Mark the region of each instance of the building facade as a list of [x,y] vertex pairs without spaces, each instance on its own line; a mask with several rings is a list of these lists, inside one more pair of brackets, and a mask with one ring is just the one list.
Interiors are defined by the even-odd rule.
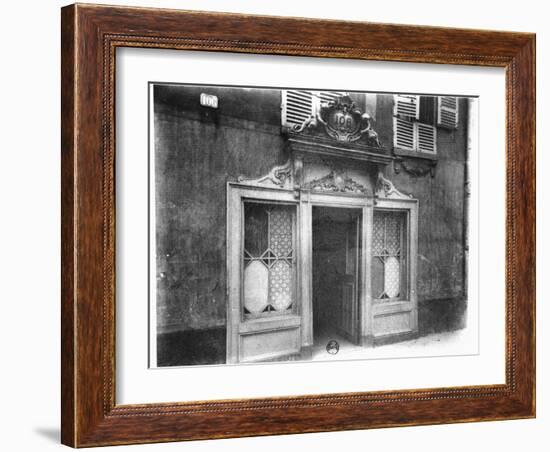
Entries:
[[153,89],[154,113],[154,164],[156,261],[156,322],[158,366],[250,362],[309,358],[332,337],[366,348],[464,327],[467,299],[468,123],[471,105],[470,99],[452,97],[156,84]]

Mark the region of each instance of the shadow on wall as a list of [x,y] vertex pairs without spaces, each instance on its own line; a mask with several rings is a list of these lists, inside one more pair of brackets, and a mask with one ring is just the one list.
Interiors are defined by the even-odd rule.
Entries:
[[176,366],[199,365],[226,364],[226,328],[211,328],[212,329],[182,331],[158,334],[157,339],[157,367]]
[[467,302],[463,299],[458,299],[441,299],[425,301],[419,301],[418,306],[418,319],[419,335],[424,335],[428,334],[458,330],[466,327]]
[[38,427],[33,430],[36,434],[41,436],[49,441],[54,443],[59,444],[61,440],[61,435],[59,427]]
[[[157,363],[159,367],[226,364],[226,328],[211,328],[202,330],[193,330],[158,334],[157,340]],[[429,334],[459,330],[466,327],[467,302],[462,299],[437,299],[439,300],[420,301],[418,317],[419,325],[419,335],[423,336]]]

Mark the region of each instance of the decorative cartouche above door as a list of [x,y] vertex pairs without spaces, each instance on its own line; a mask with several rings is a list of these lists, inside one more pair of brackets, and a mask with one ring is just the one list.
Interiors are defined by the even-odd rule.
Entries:
[[296,189],[315,191],[350,193],[373,196],[377,182],[379,171],[392,161],[389,149],[384,147],[373,125],[374,121],[369,113],[361,111],[349,95],[345,94],[328,102],[322,102],[316,112],[301,124],[296,124],[291,127],[283,127],[294,168],[294,185]]

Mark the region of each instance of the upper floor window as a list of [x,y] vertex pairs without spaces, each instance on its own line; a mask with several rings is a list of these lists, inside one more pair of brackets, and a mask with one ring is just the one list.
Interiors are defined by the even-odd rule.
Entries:
[[437,127],[442,127],[452,129],[456,128],[458,124],[458,99],[454,97],[442,96],[437,97],[413,95],[394,95],[394,149],[398,151],[418,152],[427,155],[435,156],[437,152]]
[[442,96],[437,97],[438,107],[438,116],[437,120],[438,126],[452,129],[456,129],[458,125],[458,97]]
[[316,115],[320,108],[322,103],[327,103],[338,97],[345,95],[345,92],[337,91],[320,91],[298,90],[282,90],[282,125],[286,127],[292,127],[295,125],[301,125],[309,118]]

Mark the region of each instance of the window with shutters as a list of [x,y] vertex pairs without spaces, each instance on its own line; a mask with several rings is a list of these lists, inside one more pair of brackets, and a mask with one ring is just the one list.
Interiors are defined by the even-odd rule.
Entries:
[[438,126],[447,128],[452,129],[456,129],[458,125],[458,97],[442,96],[437,97],[438,107],[438,113],[437,122]]
[[415,120],[419,118],[420,104],[419,100],[420,96],[414,95],[394,95],[394,115],[401,118],[405,118],[411,120]]
[[315,113],[315,109],[316,99],[312,91],[298,90],[282,90],[282,125],[288,127],[298,126],[302,124]]
[[292,313],[294,308],[295,290],[295,270],[296,266],[295,245],[295,230],[296,208],[292,205],[263,203],[259,202],[244,202],[244,213],[243,281],[244,285],[243,298],[243,313],[246,318]]
[[434,113],[434,97],[412,95],[394,95],[394,148],[399,151],[432,155],[436,155],[436,133]]
[[409,153],[416,153],[420,156],[433,158],[437,153],[437,127],[442,127],[453,129],[457,127],[458,121],[458,101],[457,97],[405,95],[394,95],[394,150]]
[[282,125],[286,127],[300,126],[309,118],[316,115],[320,108],[322,103],[328,103],[336,98],[346,94],[345,92],[335,91],[319,91],[297,90],[282,90]]

